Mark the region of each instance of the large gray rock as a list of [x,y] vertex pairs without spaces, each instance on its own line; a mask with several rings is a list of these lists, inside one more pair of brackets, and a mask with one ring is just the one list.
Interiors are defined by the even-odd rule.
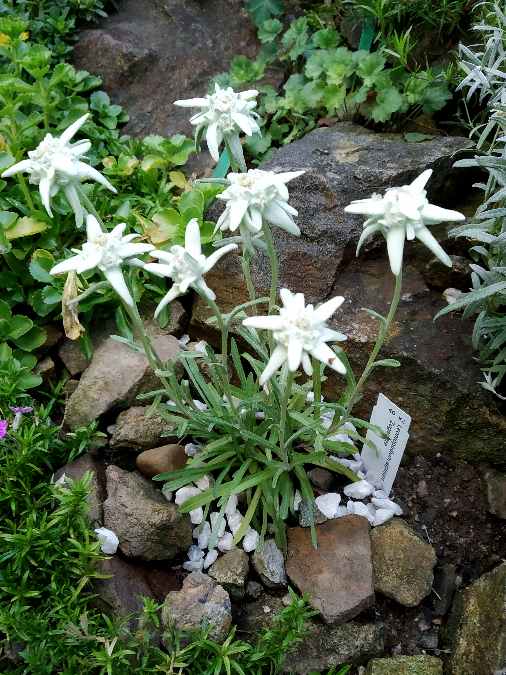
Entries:
[[[304,169],[306,173],[289,184],[290,202],[299,212],[298,222],[303,235],[298,239],[278,230],[274,234],[280,259],[281,285],[305,293],[307,302],[321,302],[335,295],[343,295],[347,300],[330,324],[350,337],[343,345],[356,371],[363,366],[377,335],[378,323],[361,309],[367,307],[385,314],[393,291],[393,280],[386,255],[386,247],[381,237],[366,245],[359,259],[355,259],[355,248],[365,218],[344,213],[344,207],[352,201],[408,182],[428,167],[435,170],[427,188],[430,200],[442,206],[459,208],[470,192],[471,177],[462,169],[451,169],[455,153],[466,146],[467,139],[455,137],[439,137],[425,143],[407,143],[401,135],[374,133],[350,124],[340,124],[335,127],[317,130],[276,152],[264,168],[282,171]],[[445,303],[440,290],[431,290],[423,275],[432,254],[418,242],[409,242],[406,248],[403,295],[390,339],[382,352],[384,356],[401,360],[402,369],[375,369],[357,412],[368,419],[379,390],[387,394],[413,417],[408,452],[431,454],[440,452],[479,461],[488,460],[506,466],[506,456],[503,450],[506,423],[493,397],[479,387],[480,371],[475,362],[470,340],[472,324],[453,314],[434,322],[433,317]],[[226,311],[246,298],[239,257],[236,253],[225,256],[205,278],[216,292],[219,304]],[[259,295],[264,295],[270,281],[266,257],[257,255],[253,267],[253,279]],[[211,339],[213,335],[204,303],[198,300],[192,318],[194,330]],[[342,380],[332,376],[327,381],[327,394],[334,397],[342,387]],[[442,240],[446,240],[446,228],[437,226],[433,230]],[[448,251],[457,250],[458,243],[453,240],[443,242]]]
[[211,628],[209,635],[216,640],[221,641],[226,637],[231,625],[232,620],[230,599],[227,592],[211,578],[200,572],[193,572],[185,578],[181,591],[170,592],[166,597],[162,610],[162,622],[165,628],[174,627],[183,631],[196,630],[207,625]]
[[163,441],[163,437],[170,433],[171,427],[167,421],[165,420],[150,407],[142,406],[132,406],[119,414],[112,428],[112,434],[110,440],[110,447],[115,448],[149,449],[160,445]]
[[207,92],[210,78],[229,69],[231,58],[238,54],[253,56],[257,51],[253,25],[247,16],[241,0],[214,0],[210,3],[196,0],[125,0],[109,18],[102,22],[100,28],[83,31],[74,50],[75,65],[102,77],[105,89],[110,93],[115,102],[125,106],[131,119],[126,129],[132,135],[190,133],[189,110],[173,106],[175,100],[202,96]]
[[350,515],[318,525],[316,529],[318,548],[314,549],[311,539],[311,531],[307,528],[292,528],[288,530],[288,549],[286,563],[286,571],[289,578],[301,592],[307,594],[310,604],[320,612],[326,623],[342,623],[351,619],[374,603],[374,596],[369,525],[366,519],[355,515]]
[[86,473],[90,473],[91,479],[87,500],[88,508],[88,514],[90,521],[94,524],[100,524],[103,519],[103,512],[102,503],[105,498],[105,478],[103,474],[103,466],[92,457],[88,452],[73,461],[60,468],[55,474],[55,481],[59,479],[64,475],[74,481],[82,479]]
[[384,648],[384,626],[380,623],[369,623],[363,624],[352,622],[337,626],[327,626],[311,622],[305,631],[301,641],[288,653],[283,666],[283,672],[305,674],[313,672],[325,672],[330,669],[345,664],[360,664],[375,656],[382,655]]
[[374,573],[374,582],[375,590],[387,596],[408,607],[416,606],[430,593],[434,577],[433,570],[437,560],[433,547],[419,538],[417,534],[400,518],[395,518],[388,523],[373,529],[371,535],[372,557]]
[[252,558],[253,566],[265,586],[269,588],[280,588],[286,586],[287,581],[286,577],[284,559],[283,555],[273,539],[267,539],[255,551]]
[[449,643],[452,652],[448,671],[449,675],[489,675],[493,673],[503,673],[506,668],[506,561],[492,571],[479,578],[476,582],[457,595],[448,629]]
[[167,502],[161,493],[153,487],[152,483],[136,472],[129,472],[110,464],[106,471],[107,483],[107,499],[104,503],[104,525],[116,533],[120,542],[120,550],[127,556],[148,561],[169,560],[186,550],[192,542],[191,522],[189,516],[179,513],[176,505]]
[[[74,429],[88,424],[119,404],[131,404],[138,394],[156,389],[160,384],[150,367],[147,359],[144,355],[109,337],[95,350],[90,364],[83,374],[76,389],[67,401],[64,419],[65,426]],[[181,348],[176,338],[171,335],[159,334],[152,336],[152,343],[160,359],[168,363],[174,362]]]

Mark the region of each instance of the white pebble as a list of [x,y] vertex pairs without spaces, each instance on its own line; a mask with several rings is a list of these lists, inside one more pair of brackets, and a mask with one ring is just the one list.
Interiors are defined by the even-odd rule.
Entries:
[[212,534],[218,538],[224,535],[226,524],[225,519],[220,513],[216,512],[212,512],[210,515],[210,519]]
[[227,516],[228,525],[232,533],[235,535],[241,525],[243,518],[239,511],[235,511],[235,512]]
[[237,511],[238,499],[237,495],[233,493],[228,499],[227,504],[224,511],[226,516],[227,516],[231,515]]
[[259,535],[257,531],[250,527],[243,539],[243,547],[244,551],[248,553],[254,551],[257,547],[259,540]]
[[235,547],[232,533],[226,532],[218,541],[217,545],[218,549],[222,552],[230,551]]
[[200,494],[201,491],[197,488],[193,486],[184,486],[177,490],[175,494],[175,502],[177,505],[181,505],[191,498]]
[[119,545],[119,540],[115,532],[111,530],[104,527],[101,527],[94,530],[97,536],[100,546],[102,552],[109,555],[115,554]]
[[205,557],[203,564],[204,569],[207,569],[209,567],[217,560],[218,556],[218,551],[215,549],[213,549],[209,551]]
[[374,491],[374,486],[365,480],[361,480],[347,485],[343,490],[344,494],[349,497],[353,499],[363,499],[371,495]]
[[210,485],[210,479],[208,475],[205,475],[196,481],[195,480],[195,485],[202,491],[209,489]]
[[189,512],[191,523],[195,525],[202,523],[203,519],[203,511],[202,507],[199,507]]
[[341,500],[341,496],[336,493],[327,493],[316,498],[315,502],[319,510],[329,519],[333,519],[338,517],[338,508]]

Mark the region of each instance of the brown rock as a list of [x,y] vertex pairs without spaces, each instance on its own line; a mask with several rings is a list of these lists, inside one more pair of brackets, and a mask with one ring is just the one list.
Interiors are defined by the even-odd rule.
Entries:
[[59,357],[70,374],[72,376],[78,375],[86,369],[90,362],[90,361],[83,353],[80,347],[79,341],[74,341],[66,338],[58,352]]
[[334,483],[334,475],[329,471],[321,467],[317,467],[309,471],[308,475],[313,485],[317,488],[326,493],[330,491]]
[[38,374],[44,379],[50,379],[54,375],[55,371],[55,364],[52,358],[48,356],[46,356],[38,362],[34,371]]
[[148,449],[158,446],[163,440],[163,436],[169,434],[171,429],[170,424],[161,417],[152,407],[140,406],[132,406],[119,414],[113,427],[112,434],[110,441],[110,447],[117,448]]
[[148,568],[131,561],[127,561],[116,555],[104,560],[99,561],[97,571],[106,578],[93,580],[93,588],[97,596],[96,603],[100,609],[115,616],[122,617],[130,614],[134,615],[134,620],[141,614],[143,606],[142,597],[150,597],[158,602],[162,601],[169,591],[180,589],[180,585],[175,574],[170,570],[165,570],[157,568]]
[[367,520],[359,516],[351,515],[323,523],[316,528],[318,545],[317,550],[312,546],[310,530],[305,528],[292,528],[288,530],[288,550],[286,564],[287,575],[300,591],[308,595],[311,605],[320,612],[327,623],[341,623],[351,619],[373,604],[374,596],[369,528]]
[[[366,671],[366,675],[443,675],[443,662],[438,658],[423,654],[424,655],[404,656],[399,656],[388,658],[373,659],[369,664]],[[468,675],[462,672],[458,675]],[[469,675],[475,675],[470,673]]]
[[[82,376],[76,390],[67,401],[64,420],[66,426],[73,429],[86,425],[117,405],[132,403],[138,394],[156,389],[160,384],[149,366],[147,359],[144,355],[109,337],[95,350],[91,363]],[[152,343],[161,361],[169,363],[174,362],[180,350],[180,346],[176,338],[170,335],[159,334],[152,337]]]
[[193,572],[184,579],[182,591],[170,592],[167,596],[162,609],[162,624],[167,628],[174,626],[178,629],[184,631],[196,630],[208,624],[210,631],[210,637],[221,642],[227,636],[232,620],[230,599],[227,592],[211,578],[200,572]]
[[249,570],[249,559],[247,554],[240,548],[236,548],[221,555],[210,568],[208,574],[228,592],[235,598],[239,599],[243,597],[245,592],[245,586]]
[[93,524],[100,524],[103,520],[103,512],[102,503],[105,498],[105,478],[103,475],[103,465],[95,460],[88,452],[72,462],[65,465],[58,470],[55,474],[55,481],[59,479],[63,474],[75,481],[83,478],[86,473],[91,474],[91,479],[89,492],[87,500],[89,509],[88,513],[90,520]]
[[106,470],[108,498],[104,503],[104,525],[116,533],[120,542],[120,549],[124,555],[149,561],[162,560],[169,560],[187,549],[192,541],[192,530],[189,516],[180,513],[175,505],[167,502],[160,492],[154,488],[153,484],[136,472],[127,472],[111,464]]
[[386,524],[373,529],[371,534],[372,556],[374,572],[374,586],[375,590],[387,596],[408,607],[416,606],[430,593],[434,577],[433,570],[437,560],[433,547],[424,541],[400,518],[395,518]]
[[484,476],[487,486],[487,495],[490,512],[499,518],[506,519],[506,474],[491,469],[487,469]]
[[184,447],[177,444],[171,444],[144,451],[137,456],[136,463],[138,470],[146,477],[151,478],[159,474],[178,470],[184,467],[188,459],[187,455],[185,454]]
[[170,0],[163,2],[152,0],[140,3],[136,0],[125,0],[110,17],[101,22],[100,29],[83,30],[74,51],[74,60],[77,67],[101,76],[104,80],[104,88],[112,95],[114,102],[126,106],[130,119],[125,131],[133,135],[189,133],[193,131],[188,121],[188,110],[173,106],[175,100],[204,95],[213,76],[228,70],[231,58],[239,53],[253,58],[256,52],[254,28],[245,11],[241,0],[215,0],[211,3],[192,0]]

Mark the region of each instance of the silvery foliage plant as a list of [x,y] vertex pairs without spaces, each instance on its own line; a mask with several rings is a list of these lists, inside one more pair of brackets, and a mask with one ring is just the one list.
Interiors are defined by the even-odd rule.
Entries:
[[466,238],[475,243],[470,250],[475,261],[471,266],[472,290],[449,299],[451,303],[438,315],[463,309],[463,317],[476,316],[473,334],[473,345],[480,353],[484,367],[484,379],[482,386],[500,398],[506,398],[497,391],[506,373],[506,13],[500,4],[486,3],[481,5],[482,21],[473,28],[480,37],[480,43],[474,47],[460,46],[460,65],[465,75],[459,88],[466,91],[468,101],[478,100],[480,104],[486,104],[486,119],[473,129],[472,137],[476,138],[476,148],[479,153],[474,158],[460,160],[455,165],[459,167],[482,167],[488,174],[487,182],[476,185],[484,192],[484,201],[478,208],[472,222],[454,229],[450,232],[453,236]]
[[[289,184],[304,172],[278,173],[258,169],[246,171],[239,133],[258,132],[258,121],[254,113],[256,91],[237,94],[230,89],[181,103],[202,108],[192,120],[201,136],[204,132],[214,160],[223,141],[232,167],[220,198],[225,208],[216,225],[216,249],[207,256],[202,250],[199,221],[188,221],[184,245],[172,245],[161,251],[138,240],[136,233],[125,234],[125,224],[116,224],[109,232],[93,213],[86,213],[87,241],[53,269],[51,273],[77,275],[95,270],[101,279],[67,301],[75,308],[81,299],[104,285],[111,285],[131,322],[132,348],[144,353],[161,381],[161,389],[151,394],[158,409],[184,442],[189,461],[183,469],[159,476],[164,496],[190,515],[196,542],[189,552],[186,569],[206,569],[219,553],[240,545],[249,553],[267,536],[274,535],[279,546],[286,548],[285,522],[304,507],[316,546],[314,516],[317,508],[329,519],[356,512],[378,526],[401,511],[385,492],[379,478],[369,473],[358,451],[369,423],[353,416],[353,410],[374,367],[399,367],[395,360],[377,358],[388,336],[401,295],[403,251],[407,241],[417,238],[448,266],[452,262],[428,229],[435,223],[464,218],[461,214],[429,204],[426,191],[430,170],[408,184],[348,205],[347,212],[366,218],[360,242],[377,232],[385,237],[395,288],[387,317],[371,311],[379,323],[378,336],[362,374],[356,379],[344,349],[347,337],[338,327],[345,300],[340,294],[316,305],[307,301],[303,293],[279,287],[278,260],[271,229],[280,228],[293,236],[300,236],[296,210],[290,203]],[[218,351],[202,341],[194,350],[181,349],[178,364],[162,362],[146,332],[130,285],[130,271],[133,266],[172,282],[155,313],[190,290],[201,298],[222,338]],[[204,279],[219,259],[233,253],[240,257],[249,299],[224,314],[216,303],[216,294]],[[52,143],[47,157],[36,157],[42,166],[53,164],[50,174],[57,185],[78,185],[81,175],[75,172],[74,159],[87,144],[78,140],[79,153],[68,149],[68,140],[76,132],[75,125],[59,139],[69,162],[55,162]],[[348,479],[343,491],[346,504],[338,493],[315,496],[307,471],[319,466]],[[251,274],[251,261],[256,255],[266,255],[271,267],[271,286],[268,296],[258,298]],[[322,397],[322,384],[330,373],[344,384],[334,403]]]

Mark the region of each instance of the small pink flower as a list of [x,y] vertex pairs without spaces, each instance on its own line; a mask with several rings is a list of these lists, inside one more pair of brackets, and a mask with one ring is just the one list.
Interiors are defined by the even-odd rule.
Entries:
[[6,436],[8,428],[8,421],[6,420],[0,420],[0,439],[2,439]]

